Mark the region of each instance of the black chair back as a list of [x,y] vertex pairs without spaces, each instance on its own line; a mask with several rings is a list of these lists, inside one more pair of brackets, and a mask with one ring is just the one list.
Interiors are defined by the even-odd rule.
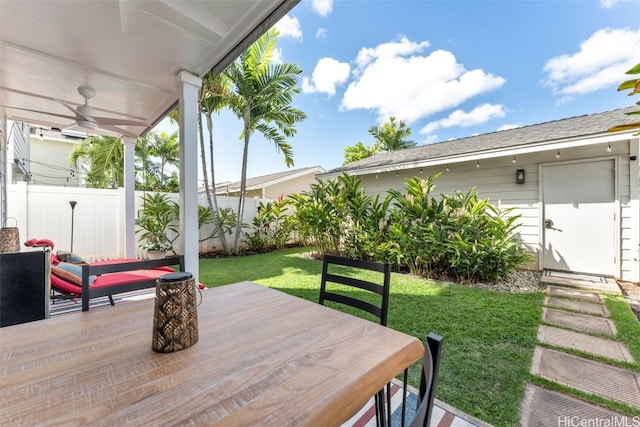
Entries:
[[429,427],[435,394],[443,341],[443,337],[434,333],[429,333],[426,339],[425,352],[423,359],[423,368],[420,385],[418,407],[416,411],[416,415],[411,424],[411,427]]
[[[320,294],[319,303],[324,305],[325,301],[331,301],[359,309],[374,315],[380,320],[380,324],[386,326],[388,313],[391,268],[389,263],[379,263],[371,261],[350,259],[331,255],[324,255]],[[327,283],[334,283],[368,291],[380,295],[380,300],[379,304],[373,303],[340,293],[327,290]],[[331,266],[340,266],[383,273],[382,283],[377,283],[360,279],[336,272]]]
[[[358,309],[371,314],[378,318],[381,325],[386,326],[387,322],[389,301],[391,270],[390,263],[380,263],[364,260],[357,260],[325,254],[323,264],[319,303],[324,305],[327,300]],[[375,397],[375,405],[377,426],[391,426],[391,416],[387,417],[391,412],[391,392],[390,384],[386,384],[386,404],[385,409],[385,396],[384,389],[377,393]],[[349,295],[348,288],[344,288],[344,293],[332,287],[335,291],[327,289],[327,282],[366,291],[377,295],[368,301]],[[357,278],[350,272],[344,271],[342,275],[339,268],[348,267],[358,270],[382,273],[382,279],[377,282]]]

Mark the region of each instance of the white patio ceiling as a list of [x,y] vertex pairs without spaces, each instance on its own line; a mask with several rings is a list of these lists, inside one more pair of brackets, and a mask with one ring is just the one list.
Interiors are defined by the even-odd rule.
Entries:
[[177,104],[179,95],[176,74],[183,69],[200,77],[212,69],[220,71],[258,37],[297,4],[299,0],[156,0],[93,0],[85,1],[50,0],[46,1],[0,0],[0,115],[12,120],[56,128],[74,128],[74,114],[64,103],[73,108],[83,105],[84,99],[78,92],[79,86],[89,86],[95,90],[95,96],[89,102],[96,116],[144,122],[138,126],[120,126],[123,135],[141,136],[166,116]]

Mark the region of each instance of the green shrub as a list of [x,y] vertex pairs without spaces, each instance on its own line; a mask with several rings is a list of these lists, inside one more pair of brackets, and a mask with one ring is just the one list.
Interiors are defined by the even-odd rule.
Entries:
[[501,210],[491,205],[487,199],[479,199],[476,190],[472,189],[465,193],[458,191],[451,195],[432,196],[438,174],[422,179],[417,177],[405,180],[405,192],[390,189],[386,197],[366,195],[358,178],[344,174],[326,182],[318,180],[307,193],[290,196],[295,209],[296,227],[300,237],[310,244],[317,246],[321,253],[332,253],[354,258],[391,262],[396,270],[407,270],[412,274],[438,278],[450,278],[463,282],[485,281],[494,282],[508,277],[515,268],[529,261],[530,255],[520,246],[516,235],[518,215],[513,215],[512,209]]
[[529,255],[524,248],[520,247],[515,236],[519,215],[512,215],[512,209],[501,210],[491,205],[487,199],[479,199],[476,190],[472,189],[465,193],[457,191],[452,195],[440,194],[440,201],[431,196],[435,186],[434,181],[440,175],[435,175],[423,180],[414,177],[405,181],[405,194],[395,190],[389,191],[394,201],[394,208],[390,218],[397,262],[409,269],[411,273],[437,277],[453,278],[459,281],[486,281],[493,282],[507,278],[516,267],[529,261]]
[[293,217],[287,214],[287,209],[289,202],[281,198],[274,202],[260,203],[257,212],[252,221],[251,231],[245,233],[243,241],[247,246],[250,251],[259,252],[284,248],[286,244],[290,241],[293,227]]

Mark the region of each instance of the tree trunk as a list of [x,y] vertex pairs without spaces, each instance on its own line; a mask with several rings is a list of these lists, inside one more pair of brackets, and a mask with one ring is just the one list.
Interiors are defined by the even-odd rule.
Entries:
[[214,225],[217,229],[219,238],[223,247],[224,252],[228,254],[230,252],[225,233],[219,221],[218,214],[219,207],[218,209],[217,195],[215,189],[216,188],[214,155],[213,138],[213,127],[211,115],[207,115],[207,125],[210,137],[209,141],[209,145],[211,164],[211,190],[207,187],[206,192],[209,204],[211,208],[214,220]]
[[246,177],[248,158],[248,153],[250,133],[247,125],[245,125],[243,155],[242,162],[241,179],[239,199],[238,210],[238,215],[236,227],[235,242],[235,251],[237,255],[239,252],[239,247],[245,203],[246,181]]
[[[204,143],[204,139],[201,115],[199,113],[198,121],[201,157],[205,190],[206,195],[214,226],[218,233],[225,252],[228,252],[228,248],[226,245],[226,240],[224,239],[224,235],[219,224],[217,213],[217,207],[212,203],[211,192],[211,186],[215,187],[215,179],[213,161],[213,156],[211,160],[212,164],[211,173],[212,171],[212,183],[209,187],[208,180],[208,175],[206,163],[206,155]],[[209,129],[210,133],[210,141],[212,138],[211,133],[212,129]],[[213,126],[207,126],[211,128]]]

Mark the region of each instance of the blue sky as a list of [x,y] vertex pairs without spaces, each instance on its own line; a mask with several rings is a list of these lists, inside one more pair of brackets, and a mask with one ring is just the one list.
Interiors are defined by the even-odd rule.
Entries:
[[[293,106],[307,113],[307,120],[297,125],[297,135],[288,141],[293,146],[295,167],[321,166],[328,170],[342,165],[345,147],[361,142],[369,146],[373,141],[367,130],[393,116],[404,121],[412,130],[411,138],[420,145],[629,106],[638,100],[616,91],[617,86],[628,77],[623,73],[640,61],[640,0],[504,1],[303,0],[276,25],[280,33],[277,49],[278,61],[295,63],[303,69],[300,89]],[[214,132],[217,182],[240,180],[242,142],[238,139],[242,125],[229,113],[214,118]],[[248,178],[287,170],[282,154],[277,151],[274,144],[257,135],[252,138],[249,149]]]

